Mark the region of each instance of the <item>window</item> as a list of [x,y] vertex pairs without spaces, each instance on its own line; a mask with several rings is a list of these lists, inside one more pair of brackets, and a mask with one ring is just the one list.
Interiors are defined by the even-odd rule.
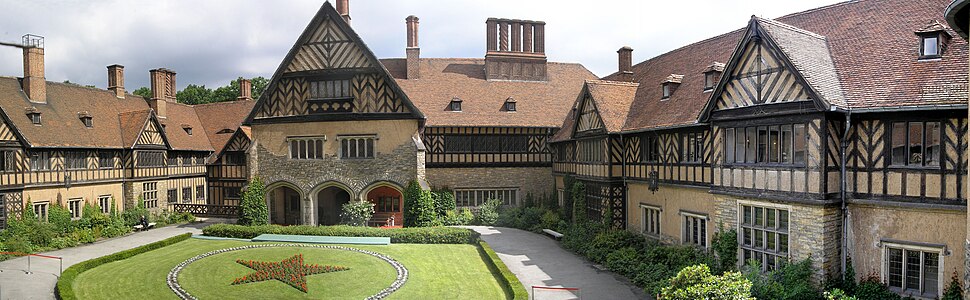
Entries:
[[662,211],[660,207],[651,206],[643,204],[640,205],[641,223],[641,233],[649,235],[658,236],[661,234],[661,215]]
[[401,212],[400,203],[400,197],[395,197],[383,196],[378,198],[375,208],[375,212]]
[[106,214],[110,213],[111,203],[111,195],[101,195],[99,196],[98,197],[98,204],[101,212],[105,214]]
[[783,208],[767,207],[740,204],[739,215],[740,238],[739,243],[742,256],[741,264],[753,259],[761,263],[763,271],[773,270],[777,268],[788,259],[789,247],[789,211]]
[[72,199],[68,200],[68,208],[72,219],[78,219],[81,217],[82,211],[82,199],[80,198],[74,198],[76,199]]
[[205,202],[205,187],[202,185],[197,185],[196,188],[196,200],[200,202]]
[[91,117],[87,116],[88,117],[81,117],[80,119],[84,125],[85,127],[89,128],[93,127],[93,122]]
[[38,112],[31,112],[33,113],[28,113],[28,116],[32,123],[33,124],[37,125],[41,125],[41,114]]
[[445,153],[488,153],[492,154],[503,153],[528,153],[529,136],[525,135],[504,135],[482,134],[476,134],[472,135],[448,135],[444,136]]
[[708,216],[685,212],[680,212],[683,217],[682,238],[682,243],[695,245],[706,248],[708,246],[707,235],[707,224]]
[[940,46],[940,42],[939,35],[937,34],[935,35],[927,35],[921,37],[920,58],[936,58],[941,55]]
[[517,111],[516,110],[516,101],[511,97],[510,97],[506,99],[505,106],[505,110],[511,112]]
[[183,130],[189,135],[193,135],[193,128],[191,127],[183,127]]
[[199,154],[194,157],[194,164],[197,165],[204,165],[208,156],[204,154]]
[[136,151],[136,167],[158,167],[165,166],[165,151]]
[[226,134],[232,133],[236,132],[232,129],[228,128],[225,128],[220,130],[215,134]]
[[87,157],[87,153],[82,151],[68,151],[64,153],[65,159],[66,168],[71,170],[86,169],[87,165],[86,163]]
[[174,153],[171,153],[167,156],[166,163],[169,166],[178,166],[179,164],[179,159],[178,155]]
[[98,156],[99,168],[103,169],[107,169],[114,168],[115,164],[114,163],[114,153],[107,151],[99,151]]
[[309,83],[310,91],[310,97],[313,99],[324,99],[347,98],[351,98],[350,79],[345,79],[343,80],[334,80],[314,81]]
[[462,101],[460,98],[456,97],[455,97],[451,100],[450,105],[450,110],[453,111],[459,112],[462,111],[462,105],[461,107]]
[[940,144],[941,124],[938,122],[892,122],[891,153],[891,165],[898,166],[939,166],[941,142]]
[[178,190],[176,189],[168,189],[167,192],[167,199],[168,203],[177,203],[178,201]]
[[778,125],[726,128],[724,136],[725,158],[725,163],[793,164],[799,165],[805,162],[806,145],[805,124],[783,124]]
[[16,156],[14,150],[0,150],[0,172],[11,172],[16,171],[16,163],[15,158]]
[[712,71],[704,73],[704,91],[708,91],[713,89],[715,84],[716,84],[716,73]]
[[143,185],[143,189],[142,193],[143,201],[145,208],[153,208],[157,207],[158,203],[157,186],[157,182],[144,182]]
[[31,170],[34,171],[50,170],[50,161],[49,152],[43,151],[37,151],[35,152],[31,152],[30,156]]
[[224,157],[225,164],[230,165],[244,165],[246,164],[245,153],[243,152],[239,152],[233,151],[235,152],[227,152]]
[[642,154],[644,162],[658,162],[660,156],[659,149],[659,145],[657,136],[653,135],[649,135],[643,138]]
[[577,157],[577,161],[582,162],[606,162],[606,138],[601,138],[599,139],[587,139],[578,141]]
[[191,203],[193,195],[192,191],[192,187],[183,187],[182,190],[181,199],[182,197],[182,203]]
[[666,83],[665,83],[663,84],[662,85],[662,101],[663,99],[667,99],[671,96],[671,92],[670,85]]
[[325,137],[306,137],[304,138],[289,138],[290,156],[291,159],[324,159],[324,145]]
[[703,161],[703,137],[702,133],[687,133],[683,134],[682,149],[682,155],[681,160],[682,162],[699,163]]
[[476,207],[484,204],[487,200],[496,199],[501,201],[502,205],[517,205],[518,201],[517,195],[518,189],[455,189],[455,196],[458,207]]
[[561,188],[559,188],[558,190],[557,188],[558,202],[559,207],[563,207],[565,204],[566,194],[567,196],[565,189]]
[[241,199],[242,195],[242,191],[240,187],[224,187],[223,189],[225,194],[225,198],[228,199]]
[[43,202],[38,202],[33,204],[34,213],[38,218],[38,220],[46,222],[48,219],[48,214],[49,204],[48,200]]
[[362,136],[360,137],[341,137],[340,140],[341,144],[340,155],[341,159],[356,159],[375,158],[374,149],[376,137],[374,136]]
[[934,299],[939,295],[940,287],[940,271],[942,248],[915,246],[884,242],[886,243],[883,255],[884,273],[883,281],[895,292],[908,296],[914,296]]

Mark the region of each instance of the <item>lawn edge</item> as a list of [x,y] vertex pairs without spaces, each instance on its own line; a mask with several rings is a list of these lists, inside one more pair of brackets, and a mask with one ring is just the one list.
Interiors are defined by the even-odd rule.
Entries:
[[508,299],[519,300],[527,300],[529,297],[528,293],[523,285],[519,280],[508,268],[489,245],[483,240],[478,240],[477,247],[481,255],[485,261],[493,275],[501,275],[498,278]]
[[71,266],[64,271],[58,280],[55,289],[55,295],[56,299],[71,300],[77,299],[73,289],[73,285],[75,280],[81,273],[104,264],[129,258],[133,256],[168,246],[188,239],[193,235],[190,233],[185,233],[159,241],[137,247],[81,262]]

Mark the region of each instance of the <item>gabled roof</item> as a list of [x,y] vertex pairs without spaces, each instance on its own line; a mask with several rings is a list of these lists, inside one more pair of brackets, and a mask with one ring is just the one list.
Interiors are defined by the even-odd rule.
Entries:
[[[639,84],[626,82],[595,80],[586,80],[579,96],[571,107],[580,108],[584,100],[589,97],[591,105],[595,106],[595,110],[603,124],[606,133],[616,133],[621,131],[623,125],[622,121],[626,119]],[[574,118],[575,108],[569,112],[569,117],[562,127],[553,137],[551,141],[559,141],[568,139],[572,137],[576,131]]]
[[[159,118],[160,123],[163,125],[165,134],[173,150],[200,151],[215,151],[210,143],[201,120],[192,106],[183,104],[170,102],[167,106],[166,118]],[[191,128],[192,134],[188,134],[185,128]]]
[[244,118],[254,107],[255,101],[251,100],[238,100],[232,101],[214,103],[197,105],[193,106],[204,128],[204,132],[212,149],[217,151],[221,150],[234,134],[229,133],[218,133],[226,129],[235,131],[242,123]]
[[153,110],[147,109],[143,110],[133,111],[120,113],[118,119],[121,132],[121,138],[124,148],[130,148],[135,145],[136,142],[149,121]]
[[842,108],[847,107],[841,87],[841,83],[828,47],[826,37],[776,21],[754,17],[752,18],[767,34],[766,38],[773,42],[780,49],[797,72],[807,82],[809,87],[827,107],[834,106]]
[[[406,59],[381,59],[383,64],[414,103],[427,115],[427,126],[523,126],[558,127],[567,113],[570,105],[580,90],[584,80],[596,79],[596,76],[580,64],[547,62],[547,81],[529,81],[485,80],[485,60],[480,58],[421,58],[419,62],[420,79],[406,79]],[[509,97],[516,99],[516,112],[509,112],[502,110],[504,102]],[[449,109],[450,101],[456,97],[462,100],[462,112],[454,112]]]

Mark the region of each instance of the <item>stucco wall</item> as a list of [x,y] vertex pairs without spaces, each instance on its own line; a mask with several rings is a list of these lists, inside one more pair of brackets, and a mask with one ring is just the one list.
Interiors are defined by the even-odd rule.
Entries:
[[657,191],[650,191],[647,183],[628,183],[627,210],[627,230],[638,233],[643,232],[643,227],[640,204],[661,208],[661,233],[663,241],[669,243],[683,243],[682,234],[684,219],[680,212],[687,212],[709,216],[707,224],[707,240],[709,245],[717,224],[710,221],[714,207],[713,203],[714,195],[708,193],[708,187],[692,187],[661,185]]
[[118,210],[123,209],[123,194],[122,183],[117,183],[111,183],[91,185],[76,185],[68,189],[62,186],[45,188],[30,188],[24,189],[22,198],[25,203],[29,200],[35,203],[39,202],[48,201],[52,204],[58,203],[65,208],[69,199],[83,198],[86,203],[98,205],[98,196],[105,195],[110,195],[114,197]]

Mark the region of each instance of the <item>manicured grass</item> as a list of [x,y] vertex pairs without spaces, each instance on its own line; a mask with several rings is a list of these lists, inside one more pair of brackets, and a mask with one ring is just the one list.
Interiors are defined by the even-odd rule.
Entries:
[[[344,251],[330,250],[309,254],[319,249],[263,248],[218,254],[196,262],[184,270],[179,279],[187,290],[203,299],[272,299],[329,298],[338,299],[353,298],[360,299],[365,294],[382,289],[393,281],[395,274],[391,266],[371,256]],[[389,299],[506,299],[500,282],[481,258],[476,245],[462,244],[393,244],[386,246],[345,245],[350,247],[374,251],[395,258],[409,270],[409,278],[402,288],[391,295]],[[94,268],[79,275],[72,286],[79,299],[178,299],[165,283],[165,278],[172,267],[193,256],[214,250],[252,244],[240,241],[191,239],[180,243]],[[249,269],[234,262],[236,258],[260,260],[279,260],[297,253],[303,253],[306,263],[332,264],[350,267],[350,271],[314,275],[308,276],[310,293],[305,294],[279,281],[271,281],[230,286],[232,279],[249,273]],[[374,285],[359,285],[369,281]],[[354,289],[364,289],[356,292],[347,292]]]

